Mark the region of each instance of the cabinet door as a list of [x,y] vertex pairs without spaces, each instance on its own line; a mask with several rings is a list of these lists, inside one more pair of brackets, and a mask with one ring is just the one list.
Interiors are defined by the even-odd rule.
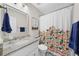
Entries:
[[32,54],[33,55],[32,53],[34,52],[32,51],[36,49],[38,45],[38,41],[35,42],[23,48],[18,50],[19,51],[12,52],[14,53],[9,54],[9,56],[27,56]]
[[30,50],[27,54],[26,52],[26,56],[34,56],[35,54],[35,52],[38,48],[39,41],[38,41],[34,43],[29,46],[28,49]]
[[36,48],[32,51],[31,52],[31,53],[27,55],[30,56],[39,56],[38,52],[38,48]]

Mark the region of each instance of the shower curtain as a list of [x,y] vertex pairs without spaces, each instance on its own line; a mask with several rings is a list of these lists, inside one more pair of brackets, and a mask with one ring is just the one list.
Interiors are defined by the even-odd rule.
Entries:
[[56,54],[64,56],[69,55],[69,49],[68,44],[70,35],[72,20],[71,16],[72,12],[72,6],[70,7],[68,7],[55,12],[45,15],[40,18],[40,29],[41,41],[44,41],[42,42],[48,46],[48,51],[53,52],[51,53],[56,53]]

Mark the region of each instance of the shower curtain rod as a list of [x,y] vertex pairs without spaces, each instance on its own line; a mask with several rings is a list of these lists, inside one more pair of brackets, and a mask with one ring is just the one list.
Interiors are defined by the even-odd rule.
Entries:
[[[2,4],[5,6],[15,9],[15,10],[20,12],[21,13],[25,15],[29,15],[28,14],[18,9],[7,4]],[[4,8],[5,8],[5,7],[4,6]],[[8,9],[8,8],[7,7],[7,9]]]

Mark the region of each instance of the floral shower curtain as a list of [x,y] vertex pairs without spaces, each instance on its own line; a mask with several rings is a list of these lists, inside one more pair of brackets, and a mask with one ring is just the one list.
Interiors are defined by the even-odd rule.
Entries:
[[40,28],[41,42],[47,45],[48,47],[48,51],[53,52],[51,53],[56,53],[56,54],[64,56],[69,55],[69,49],[68,44],[70,35],[71,25],[71,19],[72,21],[71,17],[72,11],[72,7],[68,7],[66,8],[65,8],[61,10],[51,13],[47,15],[42,16],[40,19]]

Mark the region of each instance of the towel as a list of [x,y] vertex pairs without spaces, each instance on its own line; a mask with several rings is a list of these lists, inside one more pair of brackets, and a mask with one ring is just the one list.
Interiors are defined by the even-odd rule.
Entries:
[[10,24],[9,20],[9,16],[7,12],[4,14],[3,22],[1,30],[4,32],[11,33],[12,30]]
[[69,47],[74,50],[74,54],[75,52],[78,56],[79,54],[79,49],[78,51],[79,47],[79,35],[78,37],[79,33],[78,30],[79,32],[79,21],[77,22],[73,24],[72,23],[71,35],[70,36]]
[[76,43],[77,41],[76,46],[76,52],[75,52],[79,57],[79,21],[77,24],[77,38]]

